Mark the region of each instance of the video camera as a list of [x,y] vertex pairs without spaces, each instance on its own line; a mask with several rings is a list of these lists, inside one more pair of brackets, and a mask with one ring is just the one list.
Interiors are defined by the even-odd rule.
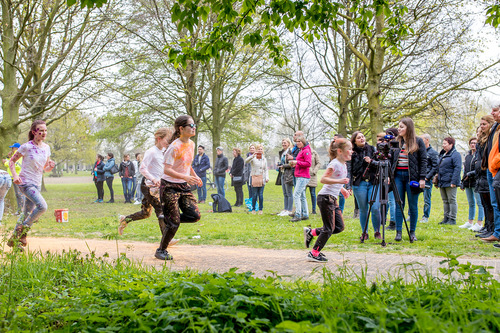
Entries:
[[374,157],[375,160],[380,161],[387,160],[391,158],[391,154],[390,153],[391,149],[396,149],[399,147],[399,143],[393,139],[396,138],[392,135],[388,134],[383,137],[381,142],[377,142],[376,147],[377,150]]

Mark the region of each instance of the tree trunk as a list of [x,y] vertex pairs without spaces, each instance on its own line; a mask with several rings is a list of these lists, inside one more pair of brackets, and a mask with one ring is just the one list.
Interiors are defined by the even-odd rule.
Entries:
[[372,142],[376,142],[376,135],[383,130],[383,125],[382,116],[380,108],[380,85],[382,73],[382,69],[384,64],[385,50],[381,43],[385,20],[383,14],[376,17],[376,29],[375,44],[371,53],[370,65],[368,71],[368,77],[367,94],[369,111],[371,123],[371,134]]

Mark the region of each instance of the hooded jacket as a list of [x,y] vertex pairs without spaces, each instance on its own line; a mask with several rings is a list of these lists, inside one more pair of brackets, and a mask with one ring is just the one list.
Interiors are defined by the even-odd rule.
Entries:
[[310,174],[309,170],[311,166],[311,157],[312,157],[310,145],[308,144],[301,149],[297,156],[296,161],[297,163],[295,167],[295,171],[294,173],[295,177],[310,178]]

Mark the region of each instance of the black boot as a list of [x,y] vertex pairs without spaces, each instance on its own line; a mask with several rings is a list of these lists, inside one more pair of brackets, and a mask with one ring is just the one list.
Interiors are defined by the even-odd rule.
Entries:
[[394,240],[397,241],[401,241],[402,239],[402,231],[396,231],[396,236]]
[[442,225],[443,224],[448,224],[448,218],[446,215],[443,220],[440,222],[438,223]]
[[395,221],[393,221],[391,220],[388,227],[387,226],[386,230],[396,230],[396,226]]

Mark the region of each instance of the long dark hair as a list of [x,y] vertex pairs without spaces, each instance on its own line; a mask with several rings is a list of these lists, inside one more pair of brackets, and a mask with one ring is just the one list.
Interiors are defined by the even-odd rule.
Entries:
[[32,124],[30,130],[28,134],[29,140],[33,140],[34,139],[34,135],[33,132],[36,131],[37,126],[42,124],[46,125],[46,122],[42,120],[35,120]]
[[175,130],[169,142],[169,144],[170,144],[178,138],[180,137],[180,127],[182,127],[186,126],[189,122],[189,120],[192,120],[192,117],[188,115],[182,115],[178,117],[177,117],[174,124],[174,130]]
[[398,135],[397,139],[400,143],[404,140],[406,144],[406,149],[408,153],[413,153],[419,149],[419,147],[417,143],[416,135],[414,123],[412,119],[407,117],[408,118],[402,118],[399,123],[403,123],[406,127],[406,132],[405,134],[406,138],[401,137],[403,136]]

